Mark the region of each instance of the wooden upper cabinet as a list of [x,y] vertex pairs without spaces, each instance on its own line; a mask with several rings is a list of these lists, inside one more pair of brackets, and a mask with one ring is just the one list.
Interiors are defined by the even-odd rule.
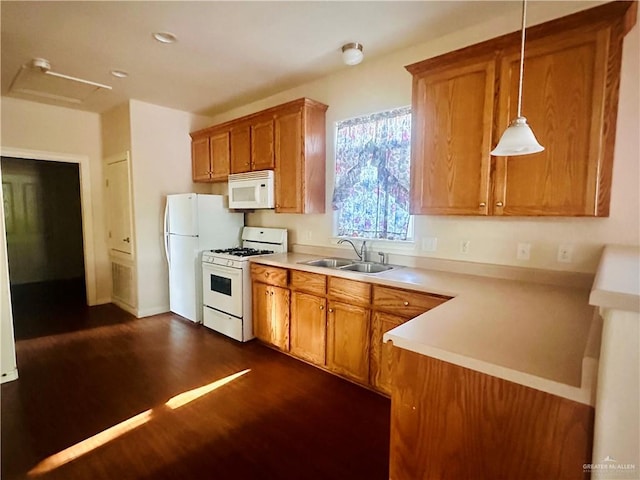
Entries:
[[209,136],[197,138],[192,139],[191,149],[192,151],[192,177],[194,182],[210,181],[211,175],[210,144]]
[[230,134],[231,174],[247,172],[251,171],[251,125],[247,123],[231,127]]
[[413,106],[411,177],[411,213],[416,214],[486,214],[488,209],[491,132],[493,114],[495,71],[495,58],[490,56],[479,61],[465,59],[444,69],[422,73],[413,78]]
[[277,213],[325,213],[326,140],[325,119],[326,105],[307,99],[301,99],[282,106],[275,114],[275,197]]
[[608,216],[611,185],[623,38],[636,22],[637,2],[610,2],[610,3],[529,28],[527,34],[522,112],[546,151],[531,155],[492,158],[489,153],[511,121],[517,116],[520,31],[405,67],[413,74],[413,118],[411,180],[411,212],[417,214],[510,215],[531,216]]
[[[564,216],[601,215],[607,213],[601,209],[607,201],[598,202],[598,175],[604,161],[602,139],[605,132],[604,101],[606,94],[606,66],[609,53],[609,27],[595,31],[577,32],[570,35],[564,33],[530,41],[527,46],[525,61],[525,77],[522,112],[544,149],[540,154],[496,158],[495,214],[510,215],[560,215]],[[502,131],[517,114],[517,104],[519,69],[519,52],[515,51],[502,58],[500,69],[500,109],[499,126]]]
[[251,132],[251,171],[274,169],[274,120],[270,115],[268,118],[259,120],[252,124],[250,128]]
[[263,111],[192,133],[192,168],[194,181],[227,181],[229,173],[233,174],[264,170],[274,170],[275,206],[276,213],[325,213],[326,139],[325,114],[328,106],[307,98],[301,98]]
[[227,181],[230,170],[230,134],[227,130],[220,133],[212,135],[210,138],[210,145],[211,181]]

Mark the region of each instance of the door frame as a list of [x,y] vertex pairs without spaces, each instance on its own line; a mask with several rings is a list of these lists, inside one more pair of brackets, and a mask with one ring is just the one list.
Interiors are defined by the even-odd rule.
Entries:
[[[74,163],[79,165],[80,187],[80,195],[82,219],[84,265],[87,302],[89,306],[98,304],[97,293],[95,265],[94,233],[93,228],[93,213],[91,191],[90,158],[85,155],[52,152],[0,146],[0,156],[14,158]],[[2,237],[6,243],[6,230],[2,222]]]

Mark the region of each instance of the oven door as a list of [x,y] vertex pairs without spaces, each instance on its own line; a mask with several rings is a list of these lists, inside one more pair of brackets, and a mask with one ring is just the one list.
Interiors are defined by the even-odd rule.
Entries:
[[205,305],[225,313],[241,318],[243,314],[242,309],[242,297],[243,293],[242,276],[242,269],[203,263],[203,301]]

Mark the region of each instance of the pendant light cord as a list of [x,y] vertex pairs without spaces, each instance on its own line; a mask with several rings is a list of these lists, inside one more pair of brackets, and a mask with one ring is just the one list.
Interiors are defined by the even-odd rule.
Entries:
[[526,12],[526,6],[527,0],[523,0],[522,17],[521,40],[520,62],[519,79],[518,101],[517,112],[517,118],[521,117],[522,91],[523,93],[523,78],[524,60],[525,38]]

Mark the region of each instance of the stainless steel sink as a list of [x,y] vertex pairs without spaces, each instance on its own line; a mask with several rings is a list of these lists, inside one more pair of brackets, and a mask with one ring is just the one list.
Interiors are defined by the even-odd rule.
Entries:
[[394,268],[393,266],[379,263],[371,262],[357,262],[339,268],[342,270],[354,271],[362,273],[368,273],[372,274],[374,273],[378,273],[390,270]]
[[353,260],[346,259],[340,258],[325,258],[323,259],[313,260],[300,263],[304,264],[314,266],[330,268],[337,268],[349,265],[353,263]]

